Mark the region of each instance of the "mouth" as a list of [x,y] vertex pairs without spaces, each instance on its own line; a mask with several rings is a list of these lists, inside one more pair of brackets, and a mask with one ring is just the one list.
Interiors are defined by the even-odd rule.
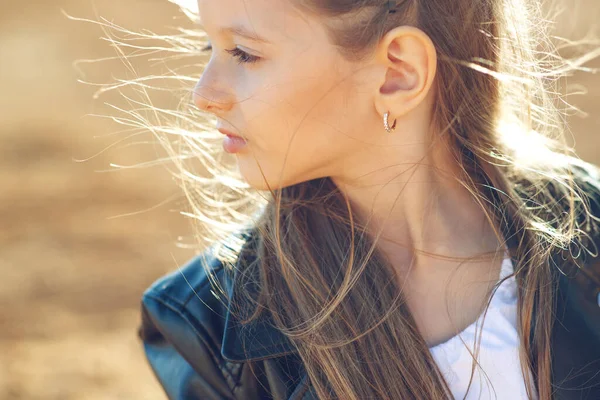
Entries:
[[227,130],[223,128],[218,128],[217,130],[221,133],[227,136],[243,139],[241,136],[235,134],[230,131]]
[[223,128],[217,128],[218,131],[226,136],[223,142],[223,149],[228,153],[237,153],[241,151],[246,147],[247,143],[245,139],[240,136],[236,135],[229,131]]

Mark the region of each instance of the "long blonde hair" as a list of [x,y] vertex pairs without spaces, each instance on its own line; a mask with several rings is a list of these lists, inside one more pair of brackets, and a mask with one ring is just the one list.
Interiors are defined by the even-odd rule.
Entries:
[[[554,294],[552,254],[578,246],[585,233],[581,228],[590,217],[588,201],[572,177],[571,165],[583,165],[565,141],[563,117],[557,86],[560,77],[580,67],[583,59],[567,60],[560,58],[549,39],[536,2],[521,0],[458,0],[452,1],[400,0],[390,14],[384,0],[293,0],[295,6],[321,19],[340,54],[350,60],[362,60],[387,31],[402,24],[418,27],[432,39],[438,54],[435,117],[436,130],[450,144],[455,163],[460,167],[462,185],[473,195],[513,259],[518,290],[518,327],[521,339],[521,367],[524,375],[534,379],[526,382],[528,397],[552,398],[550,341],[553,320],[552,309]],[[263,193],[247,186],[223,151],[211,117],[192,107],[179,112],[151,108],[157,120],[146,124],[165,147],[190,206],[185,214],[195,219],[199,249],[212,248],[220,259],[232,268],[244,241],[238,233],[249,228],[256,228],[260,295],[253,302],[257,308],[241,313],[255,319],[262,312],[270,312],[277,327],[293,341],[319,398],[360,399],[449,398],[449,390],[405,302],[388,263],[361,224],[348,200],[329,178],[322,178]],[[162,48],[189,57],[207,44],[201,30],[181,28],[179,34],[159,37],[169,45]],[[148,82],[140,78],[127,82],[143,88]],[[225,298],[227,293],[213,280],[215,291]],[[191,87],[192,78],[174,74]],[[193,11],[182,8],[193,19]]]

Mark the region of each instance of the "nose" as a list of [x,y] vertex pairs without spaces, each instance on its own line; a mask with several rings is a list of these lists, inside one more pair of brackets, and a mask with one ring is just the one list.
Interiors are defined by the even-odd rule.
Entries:
[[205,74],[196,84],[193,91],[193,102],[199,109],[205,111],[218,115],[230,109],[232,102],[229,95],[226,91],[216,88],[211,85],[207,84],[207,80]]

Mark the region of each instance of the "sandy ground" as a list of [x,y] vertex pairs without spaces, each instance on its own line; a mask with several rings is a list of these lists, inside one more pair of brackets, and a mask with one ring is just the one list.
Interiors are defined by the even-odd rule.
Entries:
[[[190,234],[188,222],[175,211],[181,209],[181,199],[168,200],[180,193],[163,167],[105,172],[112,169],[108,164],[132,165],[156,159],[158,148],[150,144],[107,148],[126,135],[120,126],[91,114],[115,114],[104,102],[118,103],[116,95],[106,95],[95,101],[92,96],[96,88],[76,81],[108,82],[115,76],[126,76],[125,68],[119,60],[73,66],[75,60],[115,56],[109,44],[99,39],[104,34],[97,25],[69,20],[61,12],[61,8],[70,15],[96,19],[91,1],[40,1],[0,3],[0,187],[0,218],[3,227],[0,231],[0,379],[0,399],[165,399],[146,362],[136,336],[140,295],[143,290],[156,278],[191,256],[192,252],[175,247],[177,236]],[[175,7],[165,1],[111,1],[96,1],[97,14],[133,30],[150,29],[166,31],[165,25],[174,23]],[[160,72],[147,62],[134,65],[140,74]],[[152,139],[147,135],[124,143]],[[162,101],[167,104],[173,100],[164,94]]]
[[[89,114],[115,114],[105,103],[119,101],[115,94],[93,99],[94,86],[76,81],[103,82],[129,74],[119,60],[74,66],[73,61],[115,56],[97,25],[68,20],[60,9],[73,16],[96,19],[94,12],[132,30],[149,29],[160,33],[177,24],[177,9],[165,0],[98,0],[94,3],[78,0],[0,1],[0,207],[0,275],[0,399],[84,399],[165,399],[146,362],[136,335],[140,294],[152,281],[192,256],[192,251],[176,247],[176,237],[190,235],[189,221],[178,214],[184,202],[167,172],[161,167],[106,172],[110,163],[129,165],[156,159],[158,148],[149,143],[107,148],[125,135],[118,124]],[[573,135],[582,158],[600,164],[597,135],[600,127],[600,75],[575,76],[569,83],[587,85],[588,95],[571,100],[591,116],[572,120]],[[564,19],[560,29],[574,32],[596,20],[586,7],[576,6],[577,16]],[[160,73],[161,66],[140,60],[133,63],[139,74]],[[158,101],[173,106],[178,100],[176,90],[162,95]],[[136,140],[152,139],[149,135]]]

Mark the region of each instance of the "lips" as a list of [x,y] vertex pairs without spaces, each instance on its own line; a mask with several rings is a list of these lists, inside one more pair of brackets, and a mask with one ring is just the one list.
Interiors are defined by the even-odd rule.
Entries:
[[223,128],[217,128],[218,131],[223,134],[229,136],[234,137],[241,138],[241,136],[235,134],[230,131],[227,130]]
[[216,126],[217,130],[221,133],[226,136],[223,141],[223,149],[228,153],[238,153],[243,151],[247,144],[247,141],[243,138],[226,129],[221,126]]

